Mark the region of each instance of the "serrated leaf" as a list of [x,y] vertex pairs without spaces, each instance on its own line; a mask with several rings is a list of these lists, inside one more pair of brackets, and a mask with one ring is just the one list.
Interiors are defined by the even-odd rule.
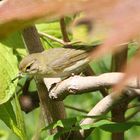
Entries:
[[8,101],[11,97],[15,91],[17,83],[17,80],[13,82],[10,81],[15,78],[18,72],[17,63],[17,59],[15,55],[13,53],[12,49],[7,47],[4,45],[0,43],[0,104],[2,104]]

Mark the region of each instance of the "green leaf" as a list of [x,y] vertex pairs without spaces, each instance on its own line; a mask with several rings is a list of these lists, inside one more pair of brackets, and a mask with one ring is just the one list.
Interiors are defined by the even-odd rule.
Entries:
[[108,124],[102,125],[100,128],[106,131],[111,132],[122,132],[127,130],[134,126],[140,126],[140,122],[128,122],[124,123],[114,123],[110,124],[112,123]]
[[[106,116],[102,115],[100,116],[78,116],[73,118],[69,118],[61,120],[59,120],[55,122],[50,124],[46,127],[41,130],[43,131],[49,129],[53,129],[57,127],[61,127],[66,129],[70,129],[69,130],[73,127],[75,129],[76,127],[76,129],[79,128],[77,129],[82,128],[89,129],[91,127],[96,127],[104,124],[103,123],[105,123],[105,124],[108,122],[104,121],[106,122],[100,122],[100,121],[94,124],[86,125],[82,125],[81,127],[80,123],[82,119],[87,118],[98,118],[102,119],[100,118],[104,119],[102,118],[107,118]],[[72,126],[76,126],[74,127]]]
[[25,48],[25,44],[24,44],[21,32],[15,32],[11,34],[7,37],[2,40],[1,39],[1,43],[10,48],[12,48],[14,54],[17,56],[18,60],[21,60],[22,57],[25,56],[26,52]]
[[70,119],[66,119],[57,121],[57,123],[52,127],[55,128],[59,126],[60,127],[67,128],[71,128],[77,121],[77,119],[75,118],[68,118]]
[[[62,39],[62,33],[61,33],[59,21],[54,21],[56,22],[52,22],[43,24],[38,24],[36,25],[38,30],[41,32],[43,32],[53,36],[57,38]],[[63,46],[61,44],[55,41],[52,41],[52,40],[45,37],[42,37],[45,39],[42,39],[42,43],[45,47],[46,48],[52,48],[53,47],[54,48]]]
[[87,129],[96,128],[97,128],[103,125],[110,124],[111,123],[112,125],[112,122],[106,120],[102,120],[95,123],[91,124],[89,124],[81,125],[81,128],[85,130]]
[[8,140],[9,135],[7,131],[1,130],[0,131],[0,140]]
[[130,122],[118,123],[105,120],[100,120],[102,121],[99,121],[93,124],[81,125],[81,128],[85,130],[85,129],[98,128],[99,128],[105,131],[112,132],[122,132],[127,130],[134,126],[139,126],[140,124],[140,122]]
[[25,125],[24,120],[23,113],[20,106],[18,98],[16,92],[15,95],[15,101],[16,115],[17,127],[20,129],[21,133],[21,137],[23,140],[27,140],[27,137],[25,129]]
[[22,34],[19,32],[15,32],[9,35],[9,36],[2,40],[1,39],[1,43],[7,46],[8,47],[16,49],[17,48],[25,48],[24,43],[22,38]]
[[0,106],[0,119],[14,132],[17,136],[22,137],[22,136],[21,132],[17,126],[16,119],[16,117],[11,103],[9,102],[6,103],[1,105]]
[[75,118],[71,118],[69,119],[65,119],[65,120],[63,124],[62,121],[57,121],[57,123],[55,123],[50,127],[53,128],[54,128],[58,126],[65,128],[62,131],[57,133],[53,135],[51,135],[44,140],[57,140],[59,136],[60,137],[63,134],[70,131],[77,131],[81,129],[85,130],[99,128],[105,131],[112,132],[110,133],[115,132],[122,132],[127,130],[134,126],[140,126],[140,122],[130,122],[120,123],[112,122],[107,120],[103,120],[96,122],[92,124],[80,125],[80,121]]
[[44,140],[58,140],[60,136],[60,134],[58,133],[56,134],[54,134],[49,136]]
[[49,129],[53,129],[57,127],[61,127],[69,129],[77,122],[77,118],[69,118],[67,119],[59,120],[53,123],[42,129],[42,131]]
[[17,80],[13,82],[10,81],[15,78],[17,76],[18,72],[18,68],[17,66],[18,62],[16,57],[13,53],[12,49],[0,43],[0,63],[1,61],[0,66],[0,78],[1,76],[0,81],[0,104],[2,104],[8,101],[12,96],[15,91],[17,83]]

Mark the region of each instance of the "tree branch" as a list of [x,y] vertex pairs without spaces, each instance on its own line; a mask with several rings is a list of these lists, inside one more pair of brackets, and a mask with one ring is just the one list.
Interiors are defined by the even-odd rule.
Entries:
[[49,39],[59,43],[65,46],[71,45],[79,43],[81,43],[81,41],[67,42],[64,41],[60,39],[46,33],[42,32],[38,32],[40,36],[41,37],[45,37]]
[[[61,18],[60,21],[60,26],[63,38],[63,41],[66,42],[70,42],[70,40],[68,36],[67,30],[66,29],[65,18]],[[67,45],[66,47],[73,47],[71,45]]]
[[[63,102],[55,102],[50,99],[48,95],[48,91],[43,81],[44,80],[39,77],[35,77],[35,79],[37,86],[38,93],[40,101],[40,102],[42,109],[45,121],[45,122],[50,124],[51,123],[54,121],[65,118],[65,116],[66,116],[64,107]],[[42,52],[44,50],[40,41],[36,28],[35,29],[34,25],[23,30],[23,37],[27,48],[30,54],[31,53]],[[49,132],[54,133],[54,131],[52,130]],[[55,131],[57,131],[56,129]]]
[[[112,57],[112,63],[111,68],[112,72],[120,72],[123,66],[126,65],[127,61],[127,55],[128,49],[128,45],[124,45],[122,46],[126,48],[124,49],[119,52],[115,53]],[[124,122],[125,120],[125,113],[127,109],[127,106],[129,102],[127,99],[126,101],[122,102],[114,107],[113,107],[111,111],[112,119],[113,122]],[[116,133],[112,133],[112,140],[124,140],[124,132],[114,132]]]
[[86,110],[75,107],[67,105],[65,105],[66,108],[74,110],[80,112],[84,113],[88,113],[88,111],[86,111]]
[[[89,76],[85,77],[79,76],[74,76],[69,78],[65,80],[60,82],[50,89],[49,90],[49,96],[54,99],[58,100],[62,100],[67,96],[73,94],[71,95],[79,94],[87,92],[99,90],[101,86],[108,87],[109,87],[118,83],[124,75],[123,73],[115,72],[113,73],[108,73],[102,74],[98,76]],[[127,84],[127,87],[132,88],[138,88],[137,81],[137,79],[135,78],[131,79],[130,79]],[[46,79],[48,79],[46,82],[45,78],[44,80],[47,87],[48,87],[47,83],[48,80],[49,82],[49,78]]]
[[[96,104],[93,108],[87,115],[88,116],[97,116],[104,115],[109,112],[114,105],[118,103],[120,103],[130,98],[130,97],[132,98],[136,97],[136,94],[134,90],[126,90],[122,92],[120,93],[122,94],[118,93],[120,94],[113,92],[107,96],[105,97]],[[84,119],[81,123],[81,125],[90,124],[95,122],[98,121],[98,118],[88,118]],[[82,136],[82,138],[86,138],[93,130],[93,129],[89,130],[81,130],[80,133]]]

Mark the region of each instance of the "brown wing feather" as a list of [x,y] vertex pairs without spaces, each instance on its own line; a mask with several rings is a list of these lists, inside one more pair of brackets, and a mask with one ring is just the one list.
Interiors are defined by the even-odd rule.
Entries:
[[[56,71],[63,71],[64,68],[65,70],[65,68],[73,65],[78,61],[85,59],[88,57],[88,53],[87,52],[83,50],[79,50],[64,48],[54,48],[56,49],[51,49],[46,52],[49,54],[51,54],[51,58],[53,53],[55,58],[52,59],[48,57],[50,56],[48,55],[47,54],[48,58],[47,63],[49,59],[49,63],[48,63],[51,68]],[[51,60],[51,64],[50,62]]]

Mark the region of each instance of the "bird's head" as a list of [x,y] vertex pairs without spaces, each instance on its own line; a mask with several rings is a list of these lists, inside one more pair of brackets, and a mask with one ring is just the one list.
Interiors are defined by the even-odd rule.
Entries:
[[22,59],[22,60],[19,65],[19,67],[20,73],[24,74],[24,73],[32,75],[36,75],[40,70],[40,65],[38,53],[34,54],[31,54]]

